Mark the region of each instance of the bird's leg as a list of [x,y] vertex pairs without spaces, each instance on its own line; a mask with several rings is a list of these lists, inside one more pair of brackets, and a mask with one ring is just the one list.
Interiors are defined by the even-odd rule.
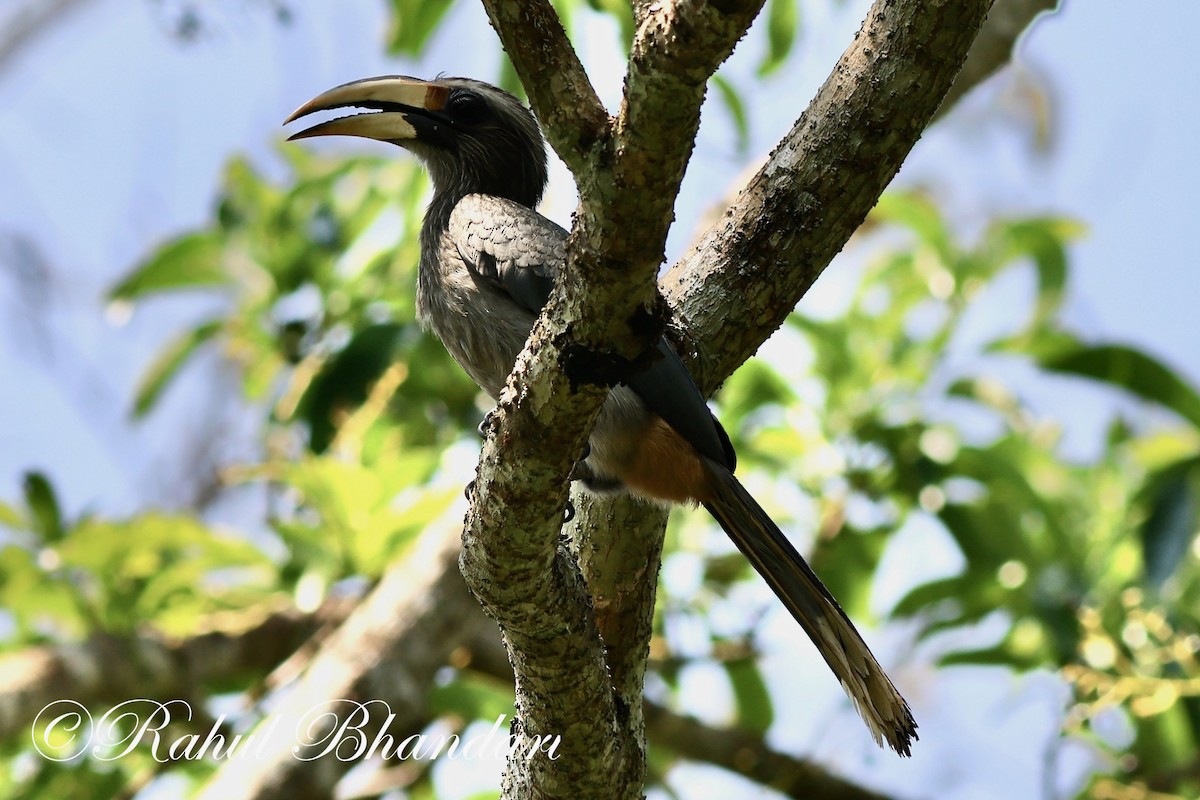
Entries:
[[[492,410],[486,413],[476,429],[480,438],[486,440],[488,427],[497,408],[493,408]],[[468,502],[472,502],[475,483],[476,482],[473,478],[466,486],[464,490],[464,495]]]
[[613,494],[621,492],[625,485],[615,478],[598,473],[586,462],[592,450],[589,443],[585,443],[584,451],[580,460],[576,462],[569,476],[571,481],[581,481],[590,492],[597,494]]
[[486,439],[488,428],[497,409],[493,408],[492,410],[486,413],[477,427],[477,433],[481,439]]
[[593,476],[593,472],[586,462],[591,452],[590,442],[585,442],[583,453],[580,458],[573,467],[569,476],[569,480],[573,482],[581,480],[586,481]]

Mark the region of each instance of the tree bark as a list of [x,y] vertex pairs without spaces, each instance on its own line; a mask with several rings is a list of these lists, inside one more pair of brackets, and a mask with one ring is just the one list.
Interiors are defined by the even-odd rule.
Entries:
[[[431,528],[402,564],[387,573],[379,585],[327,641],[272,715],[281,721],[254,758],[228,760],[197,797],[209,800],[327,800],[343,774],[356,764],[352,749],[313,758],[353,710],[351,703],[372,703],[369,719],[360,728],[366,736],[373,737],[384,723],[397,730],[417,730],[428,716],[427,701],[436,673],[477,628],[478,608],[467,593],[456,568],[458,537],[456,528]],[[330,715],[318,720],[314,712],[324,710]]]
[[913,0],[909,2],[876,2],[853,41],[803,114],[729,208],[663,278],[662,288],[685,335],[683,351],[697,354],[688,365],[702,390],[710,394],[775,331],[860,225],[903,162],[949,91],[988,9],[991,0]]
[[341,621],[349,611],[347,603],[324,606],[317,614],[305,615],[292,608],[279,609],[258,619],[238,618],[222,630],[214,630],[177,643],[152,633],[133,636],[95,635],[82,642],[65,645],[41,645],[0,657],[0,674],[6,678],[0,693],[0,739],[7,739],[33,723],[41,709],[65,697],[89,707],[111,705],[132,698],[170,699],[203,696],[211,685],[269,672],[327,627]]

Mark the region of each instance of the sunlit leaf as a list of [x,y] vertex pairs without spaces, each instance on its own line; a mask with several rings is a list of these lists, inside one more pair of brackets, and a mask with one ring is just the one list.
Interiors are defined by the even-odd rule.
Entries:
[[80,617],[69,587],[57,580],[52,580],[36,562],[34,552],[12,545],[0,548],[0,606],[6,610],[16,624],[20,638],[28,640],[39,638],[34,631],[40,627],[43,637],[47,629],[76,634],[81,628]]
[[63,532],[63,522],[59,502],[54,489],[48,478],[42,472],[30,471],[25,473],[23,483],[26,504],[30,512],[33,529],[44,542],[52,543],[61,539]]
[[1064,292],[1067,274],[1066,244],[1075,239],[1082,233],[1084,227],[1072,221],[1052,218],[1034,218],[1005,223],[998,226],[990,235],[997,240],[1004,260],[1027,256],[1034,262],[1038,276],[1038,295],[1037,306],[1030,324],[1037,324],[1050,318],[1059,308]]
[[738,727],[756,733],[765,733],[773,721],[773,704],[757,662],[752,659],[727,660],[723,664],[730,681],[734,696]]
[[800,13],[798,0],[769,0],[767,11],[767,37],[768,49],[757,70],[760,77],[764,77],[778,70],[786,60],[792,49],[797,35]]
[[1146,491],[1150,512],[1140,530],[1146,581],[1153,587],[1161,587],[1186,558],[1193,540],[1200,530],[1200,460],[1193,459],[1172,466],[1154,477],[1147,483]]
[[773,367],[760,359],[751,359],[744,364],[726,383],[721,392],[721,409],[723,418],[728,426],[735,426],[749,413],[765,405],[790,403],[794,398],[794,391]]
[[210,232],[185,235],[166,244],[108,292],[110,300],[134,300],[151,293],[188,288],[220,286],[228,283],[229,279],[222,264],[222,244],[220,238]]
[[966,592],[969,580],[964,576],[954,576],[924,583],[913,588],[898,601],[891,611],[892,616],[902,618],[911,616],[948,601],[958,601]]
[[310,429],[310,448],[317,453],[323,452],[333,440],[338,424],[338,417],[361,404],[366,398],[371,385],[379,378],[392,361],[397,343],[404,330],[402,326],[390,324],[380,324],[367,327],[356,333],[344,349],[326,362],[320,373],[315,377],[300,401],[299,412],[301,417],[307,421]]
[[182,367],[201,345],[210,340],[223,328],[222,321],[212,321],[200,325],[181,334],[161,349],[144,373],[135,390],[134,417],[142,417],[157,403],[162,393]]
[[395,55],[418,56],[427,42],[437,29],[444,16],[453,4],[454,0],[391,0],[393,12],[389,31],[387,35],[388,51]]
[[26,523],[24,516],[18,509],[6,503],[0,502],[0,525],[15,530],[23,529]]
[[307,514],[292,521],[278,520],[275,527],[287,541],[295,559],[315,566],[333,580],[351,574],[377,575],[461,493],[458,486],[438,492],[405,492],[427,482],[439,464],[439,455],[434,448],[413,448],[386,461],[369,466],[328,456],[311,456],[297,462],[276,464],[264,472],[298,490]]
[[733,124],[736,137],[736,148],[738,153],[744,153],[748,150],[750,137],[749,119],[747,110],[737,89],[731,82],[720,74],[714,74],[709,81],[718,89],[718,94]]
[[1199,744],[1193,734],[1184,703],[1175,703],[1161,713],[1140,719],[1137,726],[1137,737],[1131,749],[1142,768],[1158,773],[1171,769],[1183,768],[1193,762]]
[[[177,625],[182,620],[199,621],[202,613],[222,608],[226,588],[234,585],[232,570],[242,570],[240,580],[265,581],[270,573],[269,563],[259,549],[238,538],[219,534],[192,517],[151,512],[120,521],[91,519],[74,528],[58,549],[64,566],[88,577],[88,597],[101,622],[109,632],[127,632],[146,621],[158,620],[163,614],[172,614]],[[227,577],[210,583],[219,573]]]
[[[434,689],[430,697],[430,711],[436,715],[454,714],[467,720],[481,720],[493,722],[503,714],[507,720],[514,715],[514,691],[511,683],[505,683],[492,678],[470,673],[459,673],[453,681]],[[507,733],[507,724],[503,728]]]
[[1200,427],[1200,394],[1178,374],[1151,356],[1131,346],[1109,345],[1083,346],[1040,359],[1041,366],[1049,370],[1091,378],[1126,390],[1143,399],[1160,405],[1175,412],[1195,426]]
[[941,212],[929,197],[915,192],[888,192],[881,196],[876,206],[871,212],[872,218],[905,226],[915,233],[920,240],[931,246],[943,261],[952,261],[955,249],[951,244],[952,239]]

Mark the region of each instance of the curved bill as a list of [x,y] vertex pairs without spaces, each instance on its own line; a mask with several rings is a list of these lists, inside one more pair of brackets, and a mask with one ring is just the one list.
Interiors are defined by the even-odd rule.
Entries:
[[405,111],[441,111],[445,106],[449,93],[449,87],[404,76],[383,76],[350,82],[326,91],[299,107],[284,121],[285,125],[314,112],[350,107],[376,109],[373,113],[357,114],[320,123],[290,136],[288,140],[294,140],[327,135],[349,135],[387,141],[416,138],[417,132],[405,116]]

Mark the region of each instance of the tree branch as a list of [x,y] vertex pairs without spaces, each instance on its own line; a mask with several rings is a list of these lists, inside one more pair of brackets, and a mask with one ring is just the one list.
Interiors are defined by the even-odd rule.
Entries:
[[[888,800],[888,798],[861,787],[835,775],[817,764],[770,748],[761,736],[739,730],[714,728],[690,717],[680,715],[650,701],[645,701],[645,726],[648,737],[656,744],[689,760],[713,764],[745,777],[764,786],[772,787],[789,796],[809,800]],[[502,648],[496,646],[494,638],[478,637],[467,645],[470,654],[469,669],[505,681],[513,680],[512,669]]]
[[[693,148],[708,80],[729,55],[763,6],[762,0],[715,3],[700,0],[678,0],[652,5],[643,17],[632,46],[622,105],[615,125],[615,160],[612,170],[597,170],[594,183],[581,185],[583,220],[592,222],[580,235],[603,254],[601,264],[613,264],[619,273],[648,268],[656,271],[664,258],[665,237],[673,219],[674,203]],[[592,203],[596,203],[594,223],[589,212]]]
[[25,2],[24,7],[10,14],[7,24],[0,28],[0,71],[25,47],[35,41],[41,34],[69,12],[83,5],[86,0],[36,0],[36,2]]
[[[0,739],[20,734],[46,703],[68,696],[92,708],[139,697],[165,702],[175,698],[203,696],[206,685],[226,683],[243,674],[258,675],[271,670],[319,631],[346,619],[354,601],[329,602],[311,615],[286,607],[253,624],[237,616],[213,620],[219,628],[184,640],[170,641],[154,635],[96,640],[78,646],[38,647],[7,656],[0,664],[0,673],[17,682],[0,695]],[[827,800],[886,800],[832,775],[811,762],[772,750],[757,736],[740,731],[716,729],[652,703],[646,703],[647,732],[655,742],[691,760],[709,762],[794,796]],[[468,595],[452,559],[444,558],[437,566],[436,584],[445,579],[458,585],[449,599],[466,612],[453,660],[460,666],[511,683],[514,674],[494,625]],[[371,697],[405,713],[387,729],[397,741],[424,730],[432,718],[427,703],[412,703],[412,697],[383,694]],[[297,759],[287,766],[296,776],[274,771],[280,785],[309,782],[311,796],[332,796],[341,770],[315,770],[311,764]],[[435,640],[440,631],[422,627],[413,632],[414,636],[430,635],[431,641],[408,640],[408,646],[391,659],[387,668],[409,676],[424,672],[422,654],[444,646]],[[622,623],[614,610],[597,607],[602,630],[608,617],[616,640]],[[350,652],[360,652],[363,642],[340,637],[329,644]],[[337,697],[331,686],[324,694],[314,694],[307,699],[314,706]],[[273,788],[239,796],[272,797],[280,794]],[[239,777],[261,787],[264,780],[242,771]],[[402,604],[391,609],[393,615],[405,616],[411,609]],[[607,537],[609,545],[621,546],[626,537]],[[380,632],[365,626],[359,632],[369,637]],[[645,603],[639,598],[627,604],[631,611]],[[611,547],[599,561],[613,562]],[[643,565],[643,572],[652,576],[655,565]],[[629,681],[640,691],[641,675]],[[403,566],[394,571],[398,575],[412,574]],[[646,666],[644,657],[632,665]]]
[[663,507],[638,502],[627,496],[600,497],[580,492],[574,494],[579,521],[568,530],[593,603],[596,621],[604,643],[607,663],[620,723],[633,734],[639,746],[644,745],[642,710],[644,681],[653,626],[657,579],[661,560],[667,512]]
[[530,103],[552,146],[572,171],[577,174],[587,168],[592,147],[610,133],[610,119],[588,78],[552,4],[546,0],[482,0],[483,5],[526,90]]
[[[715,5],[679,0],[646,15],[636,38],[621,114],[610,138],[587,143],[588,153],[562,154],[576,176],[581,198],[563,277],[516,364],[490,426],[464,536],[463,569],[469,585],[502,628],[517,674],[517,752],[530,736],[562,736],[563,756],[556,764],[543,756],[511,760],[505,779],[506,797],[557,796],[640,797],[644,780],[643,742],[623,702],[617,700],[589,596],[574,559],[558,548],[558,514],[566,499],[566,476],[579,454],[608,388],[622,379],[651,350],[663,324],[654,279],[661,260],[671,209],[693,142],[707,77],[728,54],[761,3]],[[503,4],[488,4],[492,18],[526,87],[537,92],[538,73],[531,54],[549,52],[574,59],[560,26],[548,24],[549,4],[533,3],[530,13],[506,13]],[[667,115],[668,128],[653,127],[651,109]],[[536,47],[525,40],[530,34],[559,40]],[[661,72],[669,67],[681,73],[672,79]]]
[[345,603],[333,603],[308,616],[289,607],[253,620],[241,616],[230,620],[224,627],[177,642],[155,634],[132,636],[95,635],[81,643],[32,647],[0,658],[0,675],[5,675],[4,688],[0,693],[0,739],[11,737],[31,724],[42,707],[67,697],[87,706],[100,706],[140,697],[163,698],[193,697],[212,684],[232,682],[240,676],[264,675],[302,646],[322,627],[335,623],[349,612]]
[[992,0],[877,0],[852,43],[800,118],[730,208],[663,278],[662,287],[689,339],[700,352],[689,364],[703,391],[711,392],[782,324],[795,305],[863,221],[920,136],[947,93],[990,6]]
[[[395,730],[418,730],[428,716],[427,699],[437,672],[457,648],[478,629],[478,607],[466,591],[457,568],[458,528],[435,527],[425,534],[402,564],[389,570],[379,584],[329,638],[273,714],[289,726],[325,703],[345,700],[362,702],[383,701],[394,716],[390,721],[384,712],[373,714],[363,730],[373,736],[385,722]],[[298,733],[281,727],[265,742],[254,758],[228,760],[198,796],[211,800],[317,800],[331,797],[338,779],[357,762],[330,755],[307,760],[294,753]],[[332,717],[298,735],[316,742],[341,720]]]
[[776,789],[787,796],[803,800],[888,800],[888,798],[843,779],[810,762],[770,748],[760,736],[739,730],[713,728],[693,718],[679,715],[652,703],[646,703],[646,721],[648,732],[655,742],[691,760],[710,763],[746,777],[758,784]]
[[1059,0],[996,0],[973,45],[961,69],[934,118],[939,118],[956,104],[964,95],[998,71],[1010,61],[1018,39],[1040,14],[1056,9],[1059,5]]

